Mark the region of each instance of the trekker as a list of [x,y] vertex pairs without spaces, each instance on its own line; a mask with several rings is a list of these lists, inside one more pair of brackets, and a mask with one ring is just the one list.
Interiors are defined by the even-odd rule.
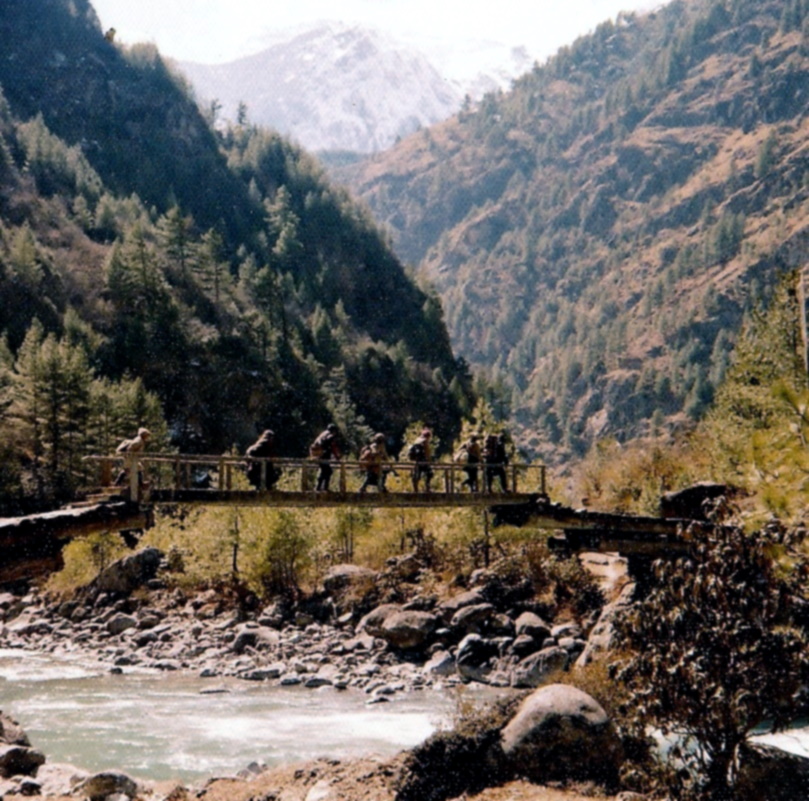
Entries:
[[364,472],[364,480],[359,490],[363,494],[369,486],[376,486],[379,492],[386,492],[385,482],[387,474],[385,465],[390,459],[386,449],[384,433],[376,433],[372,439],[370,444],[363,448],[360,454],[360,460],[361,468]]
[[318,460],[319,468],[315,491],[329,492],[329,485],[333,470],[331,464],[331,460],[340,461],[341,455],[338,444],[339,428],[332,422],[315,440],[310,447],[310,457]]
[[466,479],[462,482],[461,487],[467,486],[471,492],[478,492],[478,485],[479,465],[481,461],[481,448],[479,442],[480,437],[476,434],[472,434],[467,441],[462,444],[456,452],[455,457],[456,462],[464,465],[463,469],[466,474]]
[[412,478],[413,492],[419,492],[419,483],[422,476],[425,478],[425,491],[430,493],[430,482],[433,476],[433,471],[430,465],[432,457],[431,447],[432,437],[432,431],[425,427],[417,439],[411,444],[407,450],[407,457],[415,463],[413,469]]
[[[116,453],[121,454],[136,454],[144,451],[148,442],[151,437],[151,433],[147,428],[139,428],[135,437],[131,439],[123,440],[116,449]],[[124,468],[120,471],[114,483],[117,487],[127,482],[129,474],[129,468],[135,461],[134,456],[126,459]],[[138,480],[139,486],[143,484],[143,477],[142,472],[139,467],[138,472]]]
[[[263,489],[272,490],[281,475],[281,470],[275,467],[272,461],[252,461],[256,460],[271,460],[276,456],[274,431],[267,429],[260,436],[246,451],[246,456],[251,460],[248,464],[246,472],[248,480],[255,489]],[[262,468],[265,464],[265,482],[262,488]]]
[[500,492],[507,493],[506,465],[508,464],[508,458],[506,448],[507,437],[503,432],[498,435],[490,434],[485,438],[483,453],[486,492],[490,494],[493,490],[494,479],[499,478]]

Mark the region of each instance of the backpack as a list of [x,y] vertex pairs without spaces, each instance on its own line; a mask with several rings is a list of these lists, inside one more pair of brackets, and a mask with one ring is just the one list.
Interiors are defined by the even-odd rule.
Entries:
[[484,453],[492,455],[496,454],[497,450],[498,442],[498,436],[494,434],[491,434],[486,436],[484,448]]
[[415,462],[421,461],[425,461],[426,455],[423,443],[416,441],[409,446],[406,453],[408,459]]
[[453,461],[457,464],[467,464],[470,460],[470,455],[467,449],[466,445],[462,445],[456,451],[453,456]]

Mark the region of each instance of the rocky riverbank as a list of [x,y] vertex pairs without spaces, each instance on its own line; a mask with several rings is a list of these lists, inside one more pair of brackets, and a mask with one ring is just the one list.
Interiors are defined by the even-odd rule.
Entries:
[[[346,564],[330,569],[319,592],[298,600],[261,605],[256,597],[227,586],[195,591],[179,589],[162,552],[146,548],[108,567],[91,584],[64,598],[33,590],[24,595],[0,594],[0,647],[49,654],[61,658],[91,661],[113,673],[133,671],[188,671],[211,679],[211,692],[218,691],[218,677],[283,686],[350,688],[367,693],[367,704],[385,703],[397,694],[444,689],[472,681],[516,690],[537,685],[548,672],[568,667],[587,650],[586,632],[579,623],[554,621],[549,606],[535,601],[529,582],[506,571],[479,571],[453,593],[427,594],[421,589],[424,566],[414,553],[391,561],[384,571],[376,572]],[[14,754],[0,770],[5,779],[0,794],[57,794],[71,792],[90,777],[76,768],[45,764],[45,757],[24,741],[8,743]],[[98,796],[139,794],[126,778],[105,776],[98,780]],[[251,780],[264,771],[255,766],[238,780]]]
[[[439,690],[458,683],[478,682],[507,690],[503,703],[489,718],[432,736],[427,742],[392,759],[322,760],[300,766],[268,769],[255,763],[236,776],[214,779],[195,789],[177,783],[145,785],[115,770],[92,775],[73,766],[48,763],[15,721],[0,717],[0,801],[6,796],[71,796],[103,801],[207,799],[213,801],[335,801],[346,799],[377,801],[446,801],[486,790],[489,800],[551,798],[540,784],[586,785],[588,797],[624,789],[619,799],[641,798],[626,788],[632,769],[611,719],[597,701],[574,686],[550,682],[610,646],[612,618],[619,607],[631,601],[632,583],[610,593],[613,602],[595,606],[584,619],[572,620],[567,607],[538,599],[529,578],[506,563],[473,573],[462,586],[447,589],[425,579],[424,567],[416,554],[392,559],[381,573],[350,565],[332,567],[316,594],[263,606],[255,596],[234,585],[187,592],[168,574],[172,566],[158,550],[145,548],[108,567],[91,584],[64,598],[37,592],[0,595],[0,648],[29,650],[69,658],[92,659],[113,673],[137,670],[190,671],[210,679],[213,693],[220,677],[288,686],[364,690],[369,704],[384,703],[398,693]],[[788,800],[796,788],[809,789],[809,761],[760,749],[750,755],[752,798]],[[775,788],[777,776],[789,776],[786,794],[761,794],[762,788]],[[498,794],[497,787],[513,786],[515,795]]]
[[[595,615],[584,625],[574,621],[554,621],[552,607],[534,600],[528,581],[492,570],[475,572],[466,588],[444,599],[418,591],[416,582],[409,585],[410,593],[401,590],[411,570],[413,580],[420,566],[412,557],[401,558],[381,574],[351,565],[334,566],[325,577],[322,592],[297,603],[274,603],[263,607],[254,596],[236,594],[229,587],[193,592],[170,588],[160,573],[166,562],[156,549],[145,549],[110,566],[93,583],[65,599],[32,592],[22,597],[0,594],[0,647],[27,649],[58,656],[91,658],[115,673],[136,669],[196,671],[201,677],[235,677],[248,681],[274,682],[284,686],[356,688],[367,692],[369,703],[380,703],[396,693],[476,681],[499,687],[528,688],[540,686],[551,672],[568,669],[576,660],[588,660],[590,651],[603,645],[603,626],[598,629]],[[594,630],[598,638],[588,645],[588,637]]]

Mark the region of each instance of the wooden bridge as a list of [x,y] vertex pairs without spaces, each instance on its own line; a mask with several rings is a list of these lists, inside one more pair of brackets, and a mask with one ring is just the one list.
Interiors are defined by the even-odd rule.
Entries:
[[[332,491],[315,491],[314,484],[321,463],[317,460],[257,459],[226,455],[133,454],[89,457],[98,469],[98,484],[82,500],[54,512],[0,520],[0,584],[59,568],[62,547],[73,538],[97,531],[143,530],[152,524],[154,508],[168,504],[218,505],[302,508],[356,507],[375,508],[476,508],[493,514],[493,524],[527,525],[554,532],[550,545],[569,552],[598,550],[619,552],[639,561],[688,551],[689,544],[682,534],[691,520],[665,517],[641,517],[573,509],[549,501],[545,465],[513,464],[506,466],[507,491],[486,491],[485,465],[478,465],[478,492],[464,487],[465,465],[437,462],[429,464],[433,474],[428,490],[422,476],[418,491],[413,490],[414,463],[385,463],[385,492],[373,487],[361,492],[364,467],[359,462],[344,460],[333,462]],[[251,487],[245,471],[251,463],[258,467],[258,488]],[[267,479],[280,469],[280,477],[273,483]]]
[[[373,486],[363,493],[362,488],[366,467],[358,461],[344,460],[327,462],[333,472],[329,492],[317,491],[314,484],[322,461],[310,459],[249,459],[237,456],[219,455],[140,454],[129,456],[93,456],[88,459],[97,463],[100,488],[87,497],[92,503],[118,496],[146,504],[185,503],[304,507],[366,506],[371,507],[491,507],[494,498],[509,504],[523,503],[534,496],[547,494],[546,467],[540,464],[511,464],[504,467],[508,492],[486,492],[485,465],[478,465],[477,491],[471,492],[464,484],[467,475],[464,465],[441,462],[418,465],[412,462],[385,462],[380,466],[385,475],[385,492]],[[413,485],[414,472],[420,467],[433,473],[428,485],[422,475],[416,492]],[[247,466],[253,467],[258,477],[258,487],[251,486],[246,477]],[[278,481],[270,482],[269,477],[279,470]]]

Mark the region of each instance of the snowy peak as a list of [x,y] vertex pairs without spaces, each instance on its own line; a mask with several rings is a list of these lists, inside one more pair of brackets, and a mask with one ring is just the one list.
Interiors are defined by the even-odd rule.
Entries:
[[[484,92],[502,86],[528,67],[518,55],[507,61],[502,46],[495,57],[492,50],[477,63],[488,66],[491,60],[499,63],[465,82],[455,79],[458,69],[445,51],[429,58],[418,49],[377,31],[336,23],[322,23],[315,27],[290,33],[287,39],[278,39],[258,54],[221,65],[180,64],[202,103],[218,100],[223,118],[234,120],[240,103],[246,104],[250,122],[268,126],[292,138],[309,150],[348,150],[358,152],[373,152],[388,148],[399,138],[452,116],[460,107],[465,93],[477,98]],[[465,52],[468,61],[474,54]]]

